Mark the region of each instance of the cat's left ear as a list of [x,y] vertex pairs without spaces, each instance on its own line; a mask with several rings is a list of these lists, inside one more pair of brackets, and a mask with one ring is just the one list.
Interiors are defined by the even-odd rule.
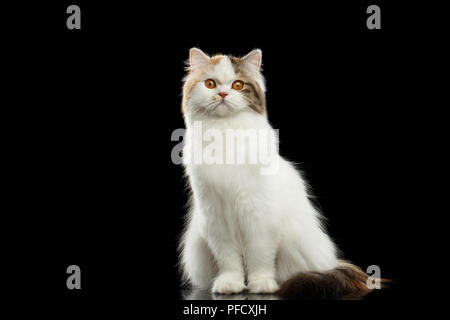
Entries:
[[249,72],[256,74],[259,73],[262,63],[262,51],[259,49],[255,49],[249,53],[244,57],[242,59],[243,64]]

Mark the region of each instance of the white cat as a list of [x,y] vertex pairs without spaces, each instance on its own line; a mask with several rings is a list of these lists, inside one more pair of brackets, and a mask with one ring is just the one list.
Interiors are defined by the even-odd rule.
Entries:
[[[272,164],[276,163],[276,170],[267,174],[262,174],[263,163],[196,163],[193,158],[201,159],[205,145],[204,136],[192,134],[196,123],[201,125],[203,130],[213,129],[217,132],[225,134],[229,130],[265,130],[275,136],[267,118],[265,96],[265,83],[260,71],[262,56],[261,50],[255,50],[242,58],[219,55],[210,58],[199,49],[193,48],[190,52],[188,71],[184,84],[182,108],[187,129],[183,154],[186,160],[185,167],[192,193],[191,206],[186,223],[186,228],[180,244],[182,266],[185,280],[195,287],[211,289],[213,293],[226,294],[238,293],[246,289],[252,293],[276,293],[282,296],[313,294],[319,293],[325,297],[339,297],[368,292],[365,282],[366,276],[358,267],[338,260],[336,247],[323,228],[321,217],[308,198],[307,188],[300,174],[293,165],[276,153],[272,160]],[[272,148],[278,144],[273,139]],[[230,152],[225,148],[224,153]]]

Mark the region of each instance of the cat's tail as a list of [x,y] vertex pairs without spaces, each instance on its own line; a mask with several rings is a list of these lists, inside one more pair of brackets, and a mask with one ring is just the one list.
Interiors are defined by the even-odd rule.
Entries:
[[[331,270],[324,272],[306,272],[297,274],[283,283],[280,287],[276,294],[281,297],[287,299],[358,299],[368,294],[373,290],[367,284],[369,276],[358,267],[346,261],[339,261],[339,266]],[[381,288],[385,288],[390,281],[387,279],[376,279],[381,284]]]

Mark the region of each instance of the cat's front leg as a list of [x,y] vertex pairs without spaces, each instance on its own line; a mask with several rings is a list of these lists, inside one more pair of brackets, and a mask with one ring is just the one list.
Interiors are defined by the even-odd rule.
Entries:
[[248,279],[248,284],[247,286],[250,293],[272,293],[278,290],[279,286],[276,281],[276,268],[275,261],[279,243],[279,240],[273,227],[267,226],[263,223],[254,223],[247,231],[246,260]]
[[212,293],[223,294],[232,294],[239,293],[246,289],[243,275],[235,272],[224,272],[219,274],[219,275],[214,282],[212,289]]
[[219,270],[218,275],[214,281],[212,288],[212,293],[225,294],[230,294],[239,293],[246,289],[245,282],[245,277],[242,256],[235,244],[228,239],[219,239],[215,238],[209,241]]

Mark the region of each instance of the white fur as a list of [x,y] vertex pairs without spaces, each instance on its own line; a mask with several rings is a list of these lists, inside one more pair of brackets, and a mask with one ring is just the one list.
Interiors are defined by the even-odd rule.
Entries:
[[[202,288],[209,288],[216,293],[237,293],[247,288],[254,293],[268,293],[276,291],[280,284],[298,272],[309,271],[325,271],[338,266],[335,246],[323,229],[320,216],[309,200],[304,181],[293,165],[277,154],[279,165],[277,172],[271,175],[261,175],[259,164],[202,164],[186,163],[185,168],[192,191],[192,203],[181,245],[182,250],[181,259],[185,279],[194,286]],[[184,149],[184,154],[193,153],[194,138],[190,134],[194,121],[202,121],[204,129],[213,128],[223,132],[228,129],[264,129],[273,131],[266,117],[249,109],[240,93],[229,89],[231,84],[236,78],[230,61],[225,58],[205,74],[205,78],[214,78],[217,82],[217,91],[205,87],[200,81],[191,92],[185,117],[187,131]],[[229,90],[227,98],[231,107],[222,109],[211,103],[218,90]],[[217,107],[213,113],[205,112],[206,108]]]

